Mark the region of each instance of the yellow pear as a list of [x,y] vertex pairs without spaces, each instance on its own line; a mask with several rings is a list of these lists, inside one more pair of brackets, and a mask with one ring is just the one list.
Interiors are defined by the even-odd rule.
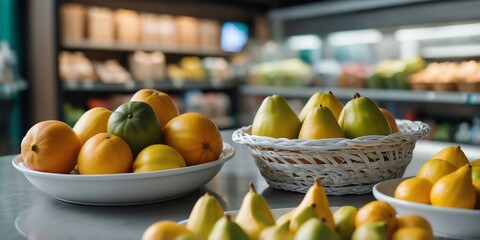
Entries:
[[317,212],[317,218],[324,220],[331,229],[335,229],[334,218],[333,220],[333,215],[330,209],[328,199],[326,195],[325,191],[320,182],[320,178],[316,178],[313,185],[309,189],[302,200],[302,202],[295,208],[289,212],[280,217],[276,222],[276,224],[281,224],[291,219],[296,213],[313,204],[315,204],[315,209]]
[[480,166],[473,166],[472,164],[472,182],[476,192],[476,208],[479,209],[480,209]]
[[251,131],[252,135],[265,136],[276,138],[283,138],[296,139],[298,135],[301,126],[301,122],[295,112],[290,107],[284,98],[278,95],[274,95],[265,98],[258,110],[254,118]]
[[312,109],[320,105],[320,104],[324,106],[329,108],[332,112],[336,119],[338,119],[341,112],[343,108],[343,105],[335,95],[330,91],[326,93],[318,92],[312,95],[303,108],[300,113],[299,116],[300,121],[303,122],[310,111]]
[[467,164],[455,170],[456,171],[445,176],[436,181],[431,190],[430,195],[431,204],[435,206],[449,207],[456,208],[472,209],[475,207],[476,199],[476,194],[475,189],[472,182],[472,169],[471,165]]
[[418,173],[417,172],[417,177],[426,179],[427,180],[433,184],[440,178],[457,170],[457,167],[451,163],[451,162],[440,159],[435,158],[429,160],[422,165]]
[[433,156],[432,158],[436,158],[445,160],[450,162],[453,164],[458,168],[459,168],[463,166],[469,162],[463,151],[462,151],[460,146],[450,146],[442,149]]
[[340,126],[343,130],[346,137],[351,139],[363,136],[372,135],[387,135],[391,134],[391,128],[389,123],[385,116],[374,102],[368,98],[360,96],[360,94],[356,93],[353,99],[348,102],[344,107],[339,117],[338,121]]
[[344,134],[331,110],[329,108],[325,107],[321,105],[310,110],[302,124],[299,134],[298,139],[314,139],[337,138],[343,138]]

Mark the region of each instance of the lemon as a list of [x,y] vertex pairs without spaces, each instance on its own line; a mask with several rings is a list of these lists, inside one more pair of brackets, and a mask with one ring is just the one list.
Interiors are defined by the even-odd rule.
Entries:
[[417,177],[412,177],[414,178],[407,179],[403,181],[399,184],[395,190],[394,195],[395,198],[399,199],[418,203],[429,204],[430,202],[430,192],[432,188],[432,183],[426,179]]
[[166,145],[160,144],[155,144],[147,147],[141,151],[135,159],[133,165],[133,172],[137,173],[140,172],[148,172],[152,171],[172,169],[184,167],[186,166],[186,163],[182,156],[178,151],[171,147]]

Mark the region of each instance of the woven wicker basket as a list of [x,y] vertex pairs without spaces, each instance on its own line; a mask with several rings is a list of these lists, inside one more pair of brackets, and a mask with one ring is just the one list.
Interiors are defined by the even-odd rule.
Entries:
[[429,125],[418,121],[396,120],[400,133],[393,134],[386,136],[367,136],[354,139],[341,138],[318,140],[278,139],[267,137],[251,135],[251,126],[240,128],[234,132],[232,138],[234,142],[247,145],[262,175],[272,188],[305,193],[313,183],[315,177],[319,177],[327,195],[363,194],[371,192],[373,185],[385,180],[402,177],[412,158],[412,154],[416,141],[424,137],[429,132]]

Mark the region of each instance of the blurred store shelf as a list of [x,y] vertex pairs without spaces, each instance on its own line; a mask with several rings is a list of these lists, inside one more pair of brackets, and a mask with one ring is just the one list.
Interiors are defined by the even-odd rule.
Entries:
[[220,56],[228,56],[232,55],[232,53],[221,51],[223,50],[215,48],[199,47],[173,46],[169,46],[158,44],[147,44],[143,43],[139,44],[133,43],[132,44],[115,42],[108,43],[94,42],[87,40],[76,41],[70,40],[63,40],[62,43],[63,48],[68,49],[96,50],[123,51],[135,51],[139,50],[148,51],[161,51],[167,54],[182,54],[197,55]]
[[446,103],[453,104],[465,104],[480,105],[480,93],[452,92],[417,91],[403,90],[370,89],[354,89],[332,88],[310,87],[283,87],[261,86],[242,86],[240,89],[240,94],[254,96],[266,96],[275,94],[291,98],[308,98],[314,93],[319,91],[323,92],[328,91],[332,91],[339,99],[351,99],[355,93],[359,93],[363,96],[365,96],[375,100],[398,101],[405,102]]
[[16,80],[11,82],[1,83],[0,84],[0,98],[8,97],[14,94],[27,89],[28,87],[28,85],[26,81],[22,79],[18,80]]
[[163,91],[187,90],[191,89],[206,90],[222,90],[235,88],[242,84],[237,81],[212,82],[208,81],[204,81],[200,82],[196,81],[157,81],[143,82],[131,81],[123,83],[104,83],[97,81],[64,81],[62,84],[64,91],[75,91],[80,92],[84,91],[89,92],[101,92],[105,91],[112,92],[127,92],[136,91],[145,88],[151,88]]

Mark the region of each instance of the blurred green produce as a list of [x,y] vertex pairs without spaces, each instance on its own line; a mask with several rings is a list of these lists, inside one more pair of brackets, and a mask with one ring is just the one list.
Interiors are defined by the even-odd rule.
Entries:
[[368,88],[387,89],[408,89],[409,87],[408,77],[412,74],[417,72],[425,67],[425,60],[419,56],[414,58],[405,60],[386,60],[382,61],[377,64],[375,72],[367,79],[366,84]]

